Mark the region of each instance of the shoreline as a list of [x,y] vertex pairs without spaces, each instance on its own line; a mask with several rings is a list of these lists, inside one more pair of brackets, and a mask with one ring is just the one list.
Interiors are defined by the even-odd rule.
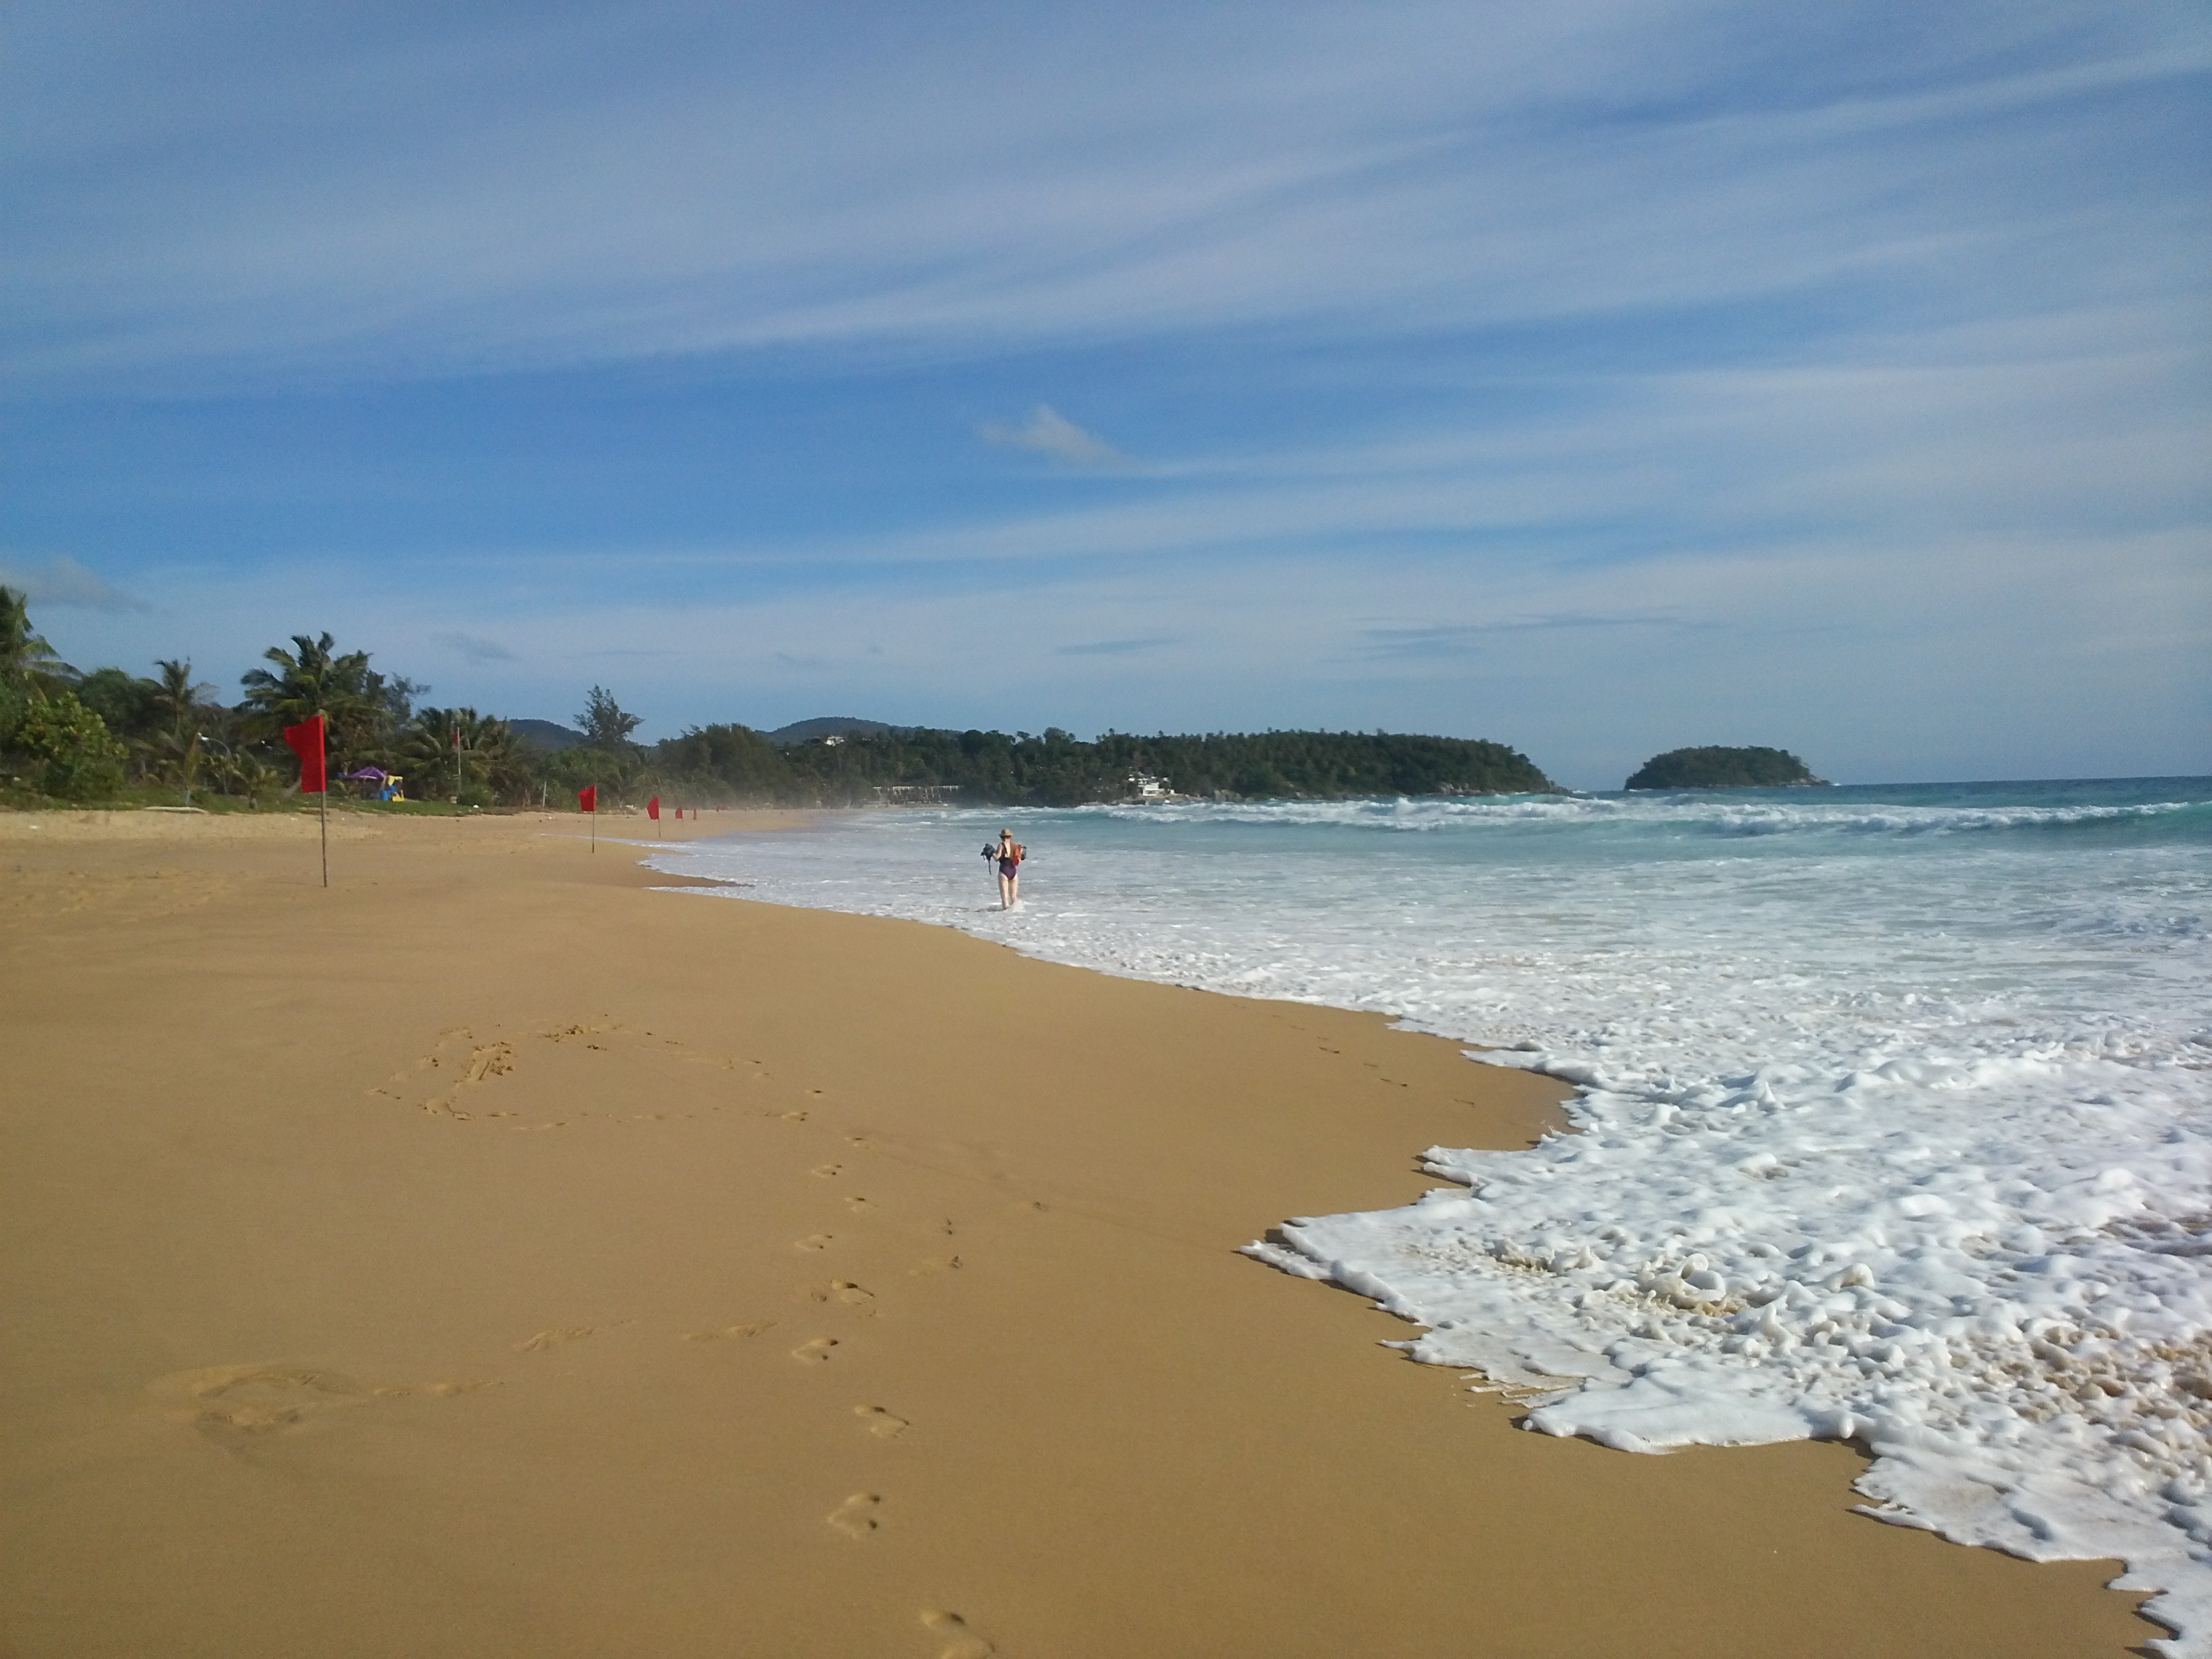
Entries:
[[6,1386],[19,1443],[7,1454],[0,1637],[15,1653],[951,1653],[1465,1654],[2118,1654],[2157,1635],[2097,1562],[2035,1566],[1852,1515],[1855,1453],[1813,1443],[1642,1457],[1514,1430],[1518,1407],[1387,1352],[1410,1328],[1334,1287],[1288,1279],[1235,1253],[1286,1217],[1401,1204],[1436,1183],[1413,1164],[1426,1145],[1523,1145],[1556,1109],[1546,1079],[1485,1066],[1374,1015],[1210,994],[1060,966],[927,925],[764,905],[664,904],[635,890],[693,884],[641,867],[649,841],[582,853],[554,816],[381,820],[333,843],[333,889],[314,887],[309,818],[246,837],[192,833],[237,820],[164,815],[159,836],[0,831],[9,1052],[8,1212],[19,1218]]

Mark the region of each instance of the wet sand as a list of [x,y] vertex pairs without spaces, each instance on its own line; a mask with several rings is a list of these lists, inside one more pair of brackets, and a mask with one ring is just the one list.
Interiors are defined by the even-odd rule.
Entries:
[[[1638,1457],[1516,1430],[1516,1407],[1382,1346],[1412,1332],[1345,1291],[1274,1273],[1234,1251],[1287,1216],[1401,1203],[1431,1184],[1413,1162],[1430,1144],[1522,1146],[1555,1118],[1553,1086],[1362,1016],[1107,979],[924,927],[653,890],[634,847],[586,845],[577,817],[333,822],[331,889],[318,886],[312,817],[214,818],[0,815],[0,1222],[6,1241],[0,1303],[0,1651],[15,1656],[2119,1656],[2155,1634],[2095,1562],[2035,1566],[1852,1515],[1852,1451],[1808,1444]],[[665,827],[672,840],[739,826],[727,815]]]

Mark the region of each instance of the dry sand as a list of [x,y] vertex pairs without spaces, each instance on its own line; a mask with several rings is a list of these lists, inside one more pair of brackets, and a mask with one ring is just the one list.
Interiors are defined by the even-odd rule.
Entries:
[[1809,1444],[1640,1457],[1516,1431],[1516,1407],[1378,1346],[1411,1333],[1348,1293],[1274,1273],[1233,1252],[1285,1216],[1399,1203],[1429,1185],[1412,1161],[1429,1144],[1522,1145],[1555,1110],[1544,1080],[1481,1067],[1370,1018],[1106,979],[923,927],[647,890],[633,848],[582,842],[575,817],[336,823],[331,890],[316,886],[313,822],[0,816],[0,1225],[5,1225],[0,1650],[17,1656],[2048,1656],[2119,1655],[2154,1633],[2099,1563],[2035,1566],[1854,1516],[1850,1449]]

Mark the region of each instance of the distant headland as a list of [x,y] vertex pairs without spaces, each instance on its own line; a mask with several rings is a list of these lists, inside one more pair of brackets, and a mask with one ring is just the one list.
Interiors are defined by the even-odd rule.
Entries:
[[823,718],[763,733],[736,724],[696,728],[658,744],[654,757],[662,772],[737,797],[795,804],[866,804],[872,802],[1054,805],[1137,801],[1358,798],[1382,795],[1474,795],[1547,792],[1557,787],[1523,753],[1493,742],[1414,734],[1309,731],[1141,736],[1110,731],[1089,742],[1054,726],[1040,734],[900,727],[846,718]]
[[1622,786],[1628,791],[1805,786],[1827,787],[1826,781],[1814,775],[1804,762],[1794,753],[1775,748],[1706,746],[1679,749],[1654,756]]

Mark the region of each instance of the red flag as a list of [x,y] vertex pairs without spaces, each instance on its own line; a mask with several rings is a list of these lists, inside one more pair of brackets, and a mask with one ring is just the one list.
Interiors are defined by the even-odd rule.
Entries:
[[299,757],[301,768],[301,788],[302,793],[326,793],[325,737],[324,715],[319,712],[307,721],[284,728],[283,738]]
[[596,786],[586,786],[577,792],[580,811],[588,814],[595,814],[597,793]]
[[652,820],[657,822],[660,819],[660,805],[659,798],[656,795],[649,799],[647,808],[647,817]]

